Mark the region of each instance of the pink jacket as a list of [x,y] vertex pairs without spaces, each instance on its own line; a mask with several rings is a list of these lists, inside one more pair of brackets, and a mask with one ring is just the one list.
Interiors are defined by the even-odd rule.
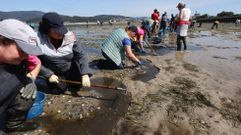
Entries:
[[36,67],[40,62],[39,58],[36,56],[29,55],[28,58],[27,62],[28,60],[28,68],[27,66],[29,72],[30,71],[31,71],[35,69]]

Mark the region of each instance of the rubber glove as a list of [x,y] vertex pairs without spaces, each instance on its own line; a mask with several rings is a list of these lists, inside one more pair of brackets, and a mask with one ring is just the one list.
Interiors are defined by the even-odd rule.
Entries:
[[58,78],[59,80],[58,76],[57,76],[54,74],[50,76],[49,81],[51,83],[59,83],[59,81]]
[[91,85],[89,75],[83,75],[82,78],[82,86],[85,87],[90,87]]
[[143,54],[145,54],[146,53],[144,49],[142,49],[141,52]]
[[136,65],[138,66],[142,66],[142,62],[141,61],[137,61]]
[[20,90],[21,96],[22,97],[26,99],[31,99],[29,98],[35,99],[36,97],[37,92],[37,88],[34,82],[35,81],[31,79],[31,82],[29,83],[24,87]]

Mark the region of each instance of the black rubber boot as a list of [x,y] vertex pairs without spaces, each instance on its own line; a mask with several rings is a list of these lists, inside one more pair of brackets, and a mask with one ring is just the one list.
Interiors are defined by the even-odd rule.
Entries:
[[188,49],[187,48],[186,37],[183,37],[184,50]]
[[18,123],[10,123],[16,126],[14,127],[12,126],[11,128],[7,128],[6,131],[7,133],[12,132],[24,132],[34,130],[38,128],[39,126],[37,123],[33,122],[25,122],[20,124]]
[[182,40],[180,36],[178,36],[177,39],[177,51],[181,51],[182,42],[180,41]]
[[0,135],[7,135],[7,133],[6,133],[1,130],[0,131]]
[[19,131],[17,132],[31,130],[36,129],[36,124],[30,123],[25,123],[26,118],[25,117],[28,112],[28,111],[31,107],[33,105],[34,101],[33,99],[26,99],[22,98],[20,94],[19,93],[13,102],[12,102],[6,112],[6,121],[5,123],[7,132],[12,132]]

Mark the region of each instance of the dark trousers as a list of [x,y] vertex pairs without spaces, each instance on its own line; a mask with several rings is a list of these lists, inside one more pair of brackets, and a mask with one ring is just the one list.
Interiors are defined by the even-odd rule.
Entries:
[[98,68],[103,69],[113,70],[116,69],[124,69],[124,67],[122,63],[119,65],[118,65],[114,62],[102,51],[102,54],[105,59],[104,61],[101,61],[97,64]]
[[140,44],[139,41],[131,41],[131,49],[134,49],[135,52],[141,52]]
[[218,23],[214,23],[211,28],[212,29],[214,29],[215,26],[217,30],[218,28]]
[[161,21],[160,26],[160,30],[162,30],[162,34],[160,34],[164,36],[166,32],[166,21]]
[[22,124],[25,119],[25,116],[28,111],[31,107],[34,101],[32,99],[28,100],[21,98],[20,94],[20,90],[24,85],[21,78],[19,77],[22,75],[17,73],[19,72],[9,71],[2,68],[0,70],[0,118],[0,130],[4,130],[7,129],[9,130],[14,129],[18,127]]
[[187,48],[186,43],[186,37],[178,35],[177,38],[177,51],[180,51],[181,50],[182,42],[184,45],[184,50],[188,49]]

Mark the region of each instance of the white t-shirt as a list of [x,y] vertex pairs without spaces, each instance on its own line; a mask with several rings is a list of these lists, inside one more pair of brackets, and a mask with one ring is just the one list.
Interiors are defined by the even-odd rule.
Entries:
[[191,14],[191,10],[188,8],[183,8],[181,12],[183,12],[183,18],[180,20],[189,21],[190,20]]

